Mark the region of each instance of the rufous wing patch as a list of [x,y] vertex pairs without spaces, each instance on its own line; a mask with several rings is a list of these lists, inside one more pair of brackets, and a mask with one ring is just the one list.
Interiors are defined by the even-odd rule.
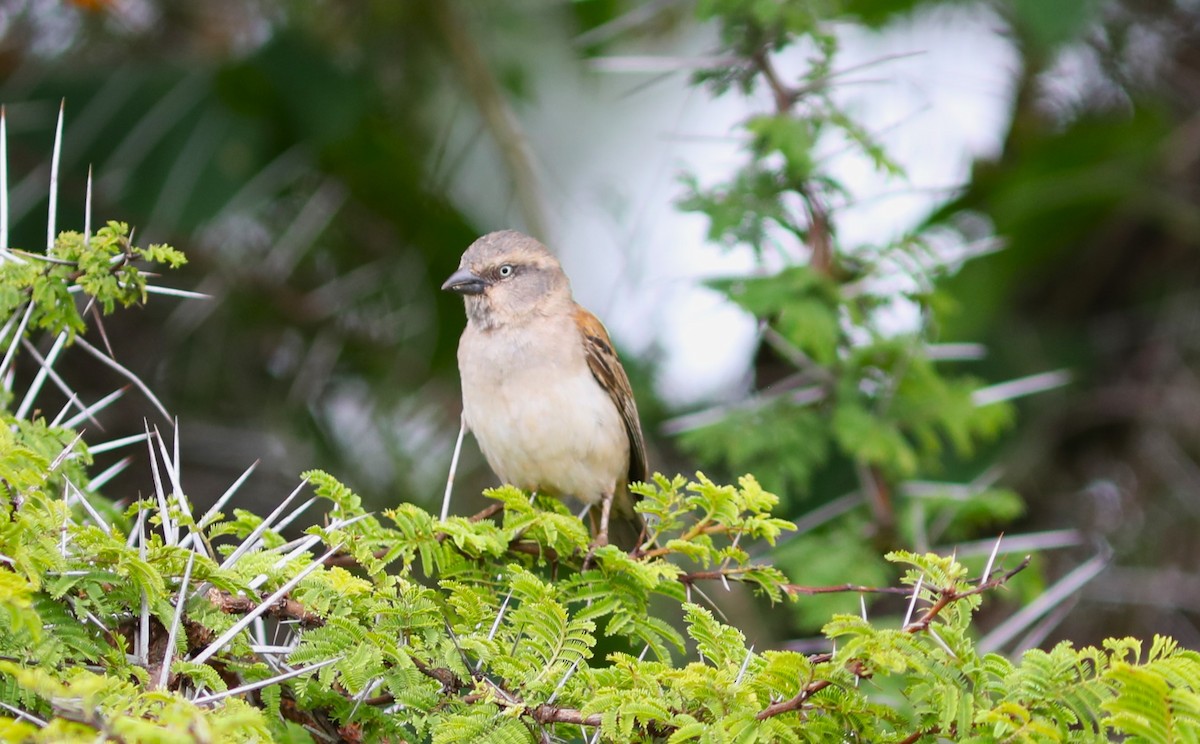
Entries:
[[628,473],[628,482],[647,480],[648,470],[645,446],[636,404],[628,377],[617,356],[607,332],[602,323],[591,313],[578,305],[575,311],[575,319],[582,336],[587,362],[592,373],[603,389],[608,393],[622,418],[630,445],[630,459]]

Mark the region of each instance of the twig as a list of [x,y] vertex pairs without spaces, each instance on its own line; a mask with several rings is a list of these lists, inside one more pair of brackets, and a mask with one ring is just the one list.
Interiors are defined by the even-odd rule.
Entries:
[[954,602],[998,587],[1008,582],[1011,578],[1025,569],[1031,562],[1033,556],[1026,556],[1016,567],[994,578],[988,579],[969,589],[962,591],[958,591],[948,588],[942,590],[938,599],[935,603],[925,610],[921,617],[914,621],[905,625],[903,631],[913,633],[927,629],[940,612]]
[[937,736],[941,731],[940,727],[934,726],[932,728],[915,732],[896,743],[899,744],[913,744],[925,736]]
[[514,540],[508,545],[508,550],[512,552],[547,558],[550,562],[556,562],[560,559],[558,553],[552,548],[544,546],[537,542],[525,540]]
[[563,708],[547,704],[542,704],[526,711],[537,721],[542,724],[555,723],[563,723],[595,727],[602,724],[602,714],[596,713],[584,717],[580,710],[571,708]]
[[798,710],[816,693],[832,684],[831,680],[822,679],[810,682],[796,695],[789,699],[773,703],[754,716],[760,721],[789,712]]
[[[281,597],[268,608],[264,614],[275,619],[298,621],[302,627],[309,628],[322,627],[325,623],[324,618],[310,611],[299,601],[286,597]],[[220,611],[229,614],[243,614],[251,612],[260,605],[251,597],[234,595],[214,588],[209,591],[208,598]]]
[[832,593],[858,593],[863,594],[868,593],[904,595],[910,590],[904,587],[877,587],[849,584],[826,586],[806,586],[794,584],[786,584],[781,586],[782,590],[790,595],[803,595],[807,596]]

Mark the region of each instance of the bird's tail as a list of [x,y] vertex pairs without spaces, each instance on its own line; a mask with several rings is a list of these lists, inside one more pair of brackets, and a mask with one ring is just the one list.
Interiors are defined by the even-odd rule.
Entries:
[[643,516],[634,510],[633,505],[640,497],[631,493],[626,487],[620,487],[615,496],[609,526],[609,542],[628,553],[642,546],[649,537],[649,533]]

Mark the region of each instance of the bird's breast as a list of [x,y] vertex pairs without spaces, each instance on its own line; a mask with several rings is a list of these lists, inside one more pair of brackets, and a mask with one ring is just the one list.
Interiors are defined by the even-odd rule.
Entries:
[[549,333],[466,332],[460,345],[459,356],[465,418],[493,472],[502,480],[522,488],[557,495],[570,495],[592,503],[621,483],[628,468],[629,444],[620,415],[610,396],[591,374],[580,343],[568,334],[576,329],[544,328]]

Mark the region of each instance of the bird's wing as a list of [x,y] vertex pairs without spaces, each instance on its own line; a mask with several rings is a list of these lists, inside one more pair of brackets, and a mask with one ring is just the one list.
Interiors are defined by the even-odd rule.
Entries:
[[628,473],[628,482],[648,480],[648,470],[645,446],[635,401],[629,380],[617,356],[607,332],[602,324],[592,313],[577,305],[575,313],[576,326],[580,329],[587,362],[593,375],[601,386],[609,395],[620,414],[624,424],[630,445],[630,459]]

